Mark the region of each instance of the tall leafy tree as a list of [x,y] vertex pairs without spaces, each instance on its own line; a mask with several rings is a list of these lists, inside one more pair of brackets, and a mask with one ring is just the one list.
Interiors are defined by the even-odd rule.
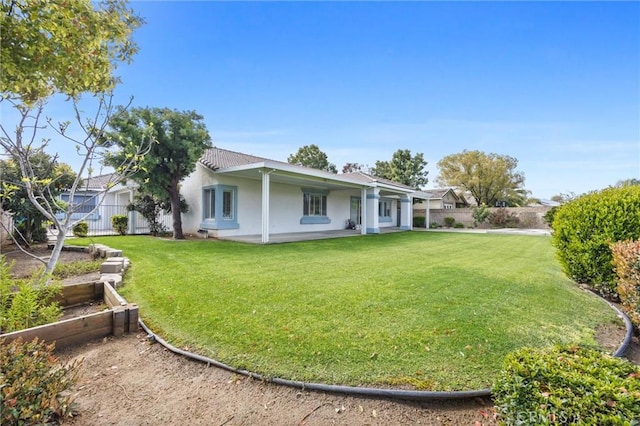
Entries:
[[110,123],[112,131],[108,136],[108,143],[119,147],[120,151],[112,154],[107,160],[107,164],[119,164],[132,154],[131,150],[147,129],[152,133],[155,141],[140,163],[140,168],[133,178],[140,186],[141,192],[151,194],[162,200],[169,200],[173,221],[173,239],[184,239],[182,228],[181,210],[180,182],[195,170],[196,163],[206,149],[211,147],[211,139],[201,116],[194,111],[181,112],[165,108],[135,108],[129,111],[124,111]]
[[288,158],[288,163],[312,168],[327,171],[333,173],[338,173],[335,164],[329,162],[326,154],[320,150],[319,146],[313,144],[300,147],[295,154],[291,154]]
[[507,201],[513,204],[522,198],[526,199],[526,191],[523,191],[524,179],[524,174],[516,170],[518,163],[516,158],[505,155],[500,155],[493,153],[487,154],[477,150],[472,151],[464,150],[463,152],[449,155],[441,159],[437,164],[440,173],[437,179],[438,183],[445,186],[452,186],[464,191],[469,191],[479,205],[494,205],[496,201]]
[[373,175],[409,186],[416,189],[419,189],[428,183],[428,171],[424,170],[428,163],[424,159],[424,155],[418,152],[414,157],[409,149],[400,149],[394,152],[390,161],[377,161],[371,171]]
[[[0,188],[0,204],[3,210],[11,212],[16,222],[17,228],[21,235],[17,240],[27,244],[44,241],[46,237],[43,226],[47,218],[30,202],[20,168],[14,160],[0,160],[0,177],[2,181]],[[43,196],[47,198],[47,202],[51,205],[56,205],[56,198],[64,191],[69,189],[77,177],[69,165],[59,162],[44,152],[34,152],[30,161],[35,172],[45,184],[46,191],[42,191]]]
[[[99,162],[104,152],[100,142],[104,129],[114,112],[111,106],[112,91],[119,81],[114,72],[119,62],[129,62],[138,48],[131,38],[133,31],[141,25],[142,21],[127,4],[126,0],[108,0],[102,1],[80,0],[51,1],[46,0],[3,0],[0,4],[0,61],[2,68],[0,75],[0,101],[14,108],[18,117],[11,124],[6,120],[0,121],[0,147],[19,168],[26,195],[35,208],[59,229],[56,242],[50,256],[37,258],[46,264],[43,274],[51,273],[59,258],[67,232],[82,218],[72,219],[71,210],[60,216],[56,215],[64,206],[49,197],[52,181],[39,175],[38,168],[32,163],[35,153],[47,151],[49,140],[38,135],[46,127],[59,134],[61,140],[75,145],[82,162],[70,187],[69,194],[71,200],[81,184],[81,176],[92,173],[93,166]],[[72,116],[78,128],[72,129],[70,120],[58,124],[42,118],[47,99],[56,94],[66,95],[72,106]],[[135,154],[119,165],[110,185],[114,185],[126,179],[144,149],[145,139],[140,139]],[[78,104],[83,93],[93,94],[95,110],[85,114]],[[52,155],[53,160],[57,162],[57,155]]]
[[131,33],[143,23],[142,19],[121,0],[110,0],[99,2],[88,0],[68,0],[62,1],[40,0],[2,0],[0,8],[0,26],[2,33],[0,40],[0,62],[2,66],[0,90],[6,96],[19,97],[24,104],[31,105],[57,92],[74,97],[84,92],[104,92],[112,90],[117,80],[113,72],[119,62],[129,62],[138,47],[131,39]]

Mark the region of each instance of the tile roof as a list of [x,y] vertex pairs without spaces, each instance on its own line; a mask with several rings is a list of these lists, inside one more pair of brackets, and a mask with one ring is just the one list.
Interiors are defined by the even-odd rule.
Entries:
[[110,173],[96,176],[92,176],[88,178],[83,179],[81,185],[78,186],[78,189],[102,189],[106,188],[109,183],[113,182],[114,174]]
[[342,176],[361,182],[370,183],[378,182],[399,187],[403,187],[409,189],[414,189],[408,186],[397,182],[382,178],[367,174],[361,171],[356,171],[358,172],[354,172],[342,174]]
[[452,189],[449,188],[438,188],[434,189],[428,189],[427,191],[432,195],[431,199],[438,199],[443,198],[446,193]]
[[205,152],[200,159],[200,162],[213,170],[222,169],[249,164],[259,163],[267,161],[273,162],[273,160],[242,153],[231,151],[215,147],[207,150]]
[[336,174],[325,171],[269,159],[219,148],[214,147],[205,151],[200,159],[200,163],[214,171],[221,169],[265,162],[281,164],[291,168],[299,169],[301,173],[312,171],[315,173],[323,173],[332,178],[345,178],[352,181],[362,183],[380,183],[405,189],[414,190],[411,187],[389,180],[373,176],[360,171],[356,172],[341,174]]

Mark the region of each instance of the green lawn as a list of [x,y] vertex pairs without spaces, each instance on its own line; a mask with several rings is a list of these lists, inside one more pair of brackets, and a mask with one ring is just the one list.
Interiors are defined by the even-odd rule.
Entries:
[[618,320],[605,303],[577,288],[559,269],[549,237],[411,232],[263,246],[211,240],[175,241],[143,237],[112,237],[93,239],[122,250],[133,261],[122,292],[127,299],[140,305],[142,318],[157,332],[179,347],[186,347],[229,364],[273,377],[338,384],[396,386],[435,390],[465,390],[489,387],[501,366],[505,353],[523,346],[546,346],[558,342],[576,342],[593,345],[596,327]]

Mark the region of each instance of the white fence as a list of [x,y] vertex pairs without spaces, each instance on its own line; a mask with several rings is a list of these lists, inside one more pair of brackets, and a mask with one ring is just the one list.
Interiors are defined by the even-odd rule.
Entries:
[[[97,210],[89,215],[85,220],[88,225],[88,235],[115,235],[118,233],[113,229],[111,218],[116,215],[125,215],[129,217],[127,234],[133,235],[136,234],[148,234],[151,230],[148,222],[139,212],[127,210],[126,206],[110,205],[101,205]],[[165,231],[172,231],[172,218],[171,213],[163,212],[158,217],[159,222]]]

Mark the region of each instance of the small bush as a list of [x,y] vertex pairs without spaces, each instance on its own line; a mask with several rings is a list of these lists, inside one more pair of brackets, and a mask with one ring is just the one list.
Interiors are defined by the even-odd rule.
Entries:
[[455,222],[455,218],[451,217],[446,217],[443,219],[446,227],[453,227],[453,226]]
[[430,229],[435,229],[440,228],[440,225],[436,222],[434,221],[430,223]]
[[472,217],[474,220],[474,226],[476,226],[485,222],[491,213],[490,209],[486,205],[482,204],[484,205],[477,206],[472,209]]
[[614,243],[611,247],[613,258],[613,263],[617,278],[617,284],[616,288],[622,305],[622,308],[636,326],[640,327],[640,241],[626,241]]
[[559,206],[553,206],[544,214],[542,218],[543,220],[548,226],[552,228],[555,215],[559,208]]
[[426,223],[426,218],[421,216],[414,216],[413,219],[413,227],[424,228]]
[[499,420],[507,425],[568,424],[603,425],[630,424],[629,421],[640,418],[640,368],[625,359],[617,358],[591,349],[559,346],[545,350],[525,348],[507,355],[504,362],[504,368],[493,387],[494,401]]
[[617,188],[610,188],[581,196],[561,206],[556,213],[553,222],[553,243],[557,250],[557,256],[565,273],[576,282],[590,284],[603,295],[616,298],[615,274],[612,267],[612,256],[610,244],[620,241],[640,239],[640,186],[628,186]]
[[505,208],[499,208],[494,211],[488,216],[488,222],[493,226],[503,228],[512,228],[517,227],[519,222],[519,218],[515,214],[511,213]]
[[126,215],[113,215],[111,218],[112,227],[117,233],[121,235],[125,235],[127,233],[128,229],[128,216]]
[[61,291],[61,287],[47,284],[47,278],[36,275],[31,279],[13,279],[10,274],[12,265],[5,262],[4,256],[0,256],[0,334],[28,328],[56,321],[60,318],[62,312],[58,303],[52,301]]
[[37,339],[24,344],[20,338],[10,343],[0,342],[0,376],[3,382],[0,393],[0,423],[4,425],[47,424],[53,421],[71,416],[74,405],[72,399],[66,393],[77,381],[80,363],[75,362],[68,366],[60,366],[53,354],[54,344],[47,345]]
[[21,221],[16,221],[16,228],[14,232],[14,236],[18,241],[22,241],[23,238],[27,240],[28,243],[37,242],[47,242],[47,229],[43,223],[39,221],[31,221],[23,220]]
[[462,223],[458,223],[460,222],[454,224],[454,228],[458,228],[459,229],[464,228],[464,224]]
[[79,237],[86,237],[88,234],[88,223],[85,221],[81,221],[73,226],[72,231],[74,236]]

